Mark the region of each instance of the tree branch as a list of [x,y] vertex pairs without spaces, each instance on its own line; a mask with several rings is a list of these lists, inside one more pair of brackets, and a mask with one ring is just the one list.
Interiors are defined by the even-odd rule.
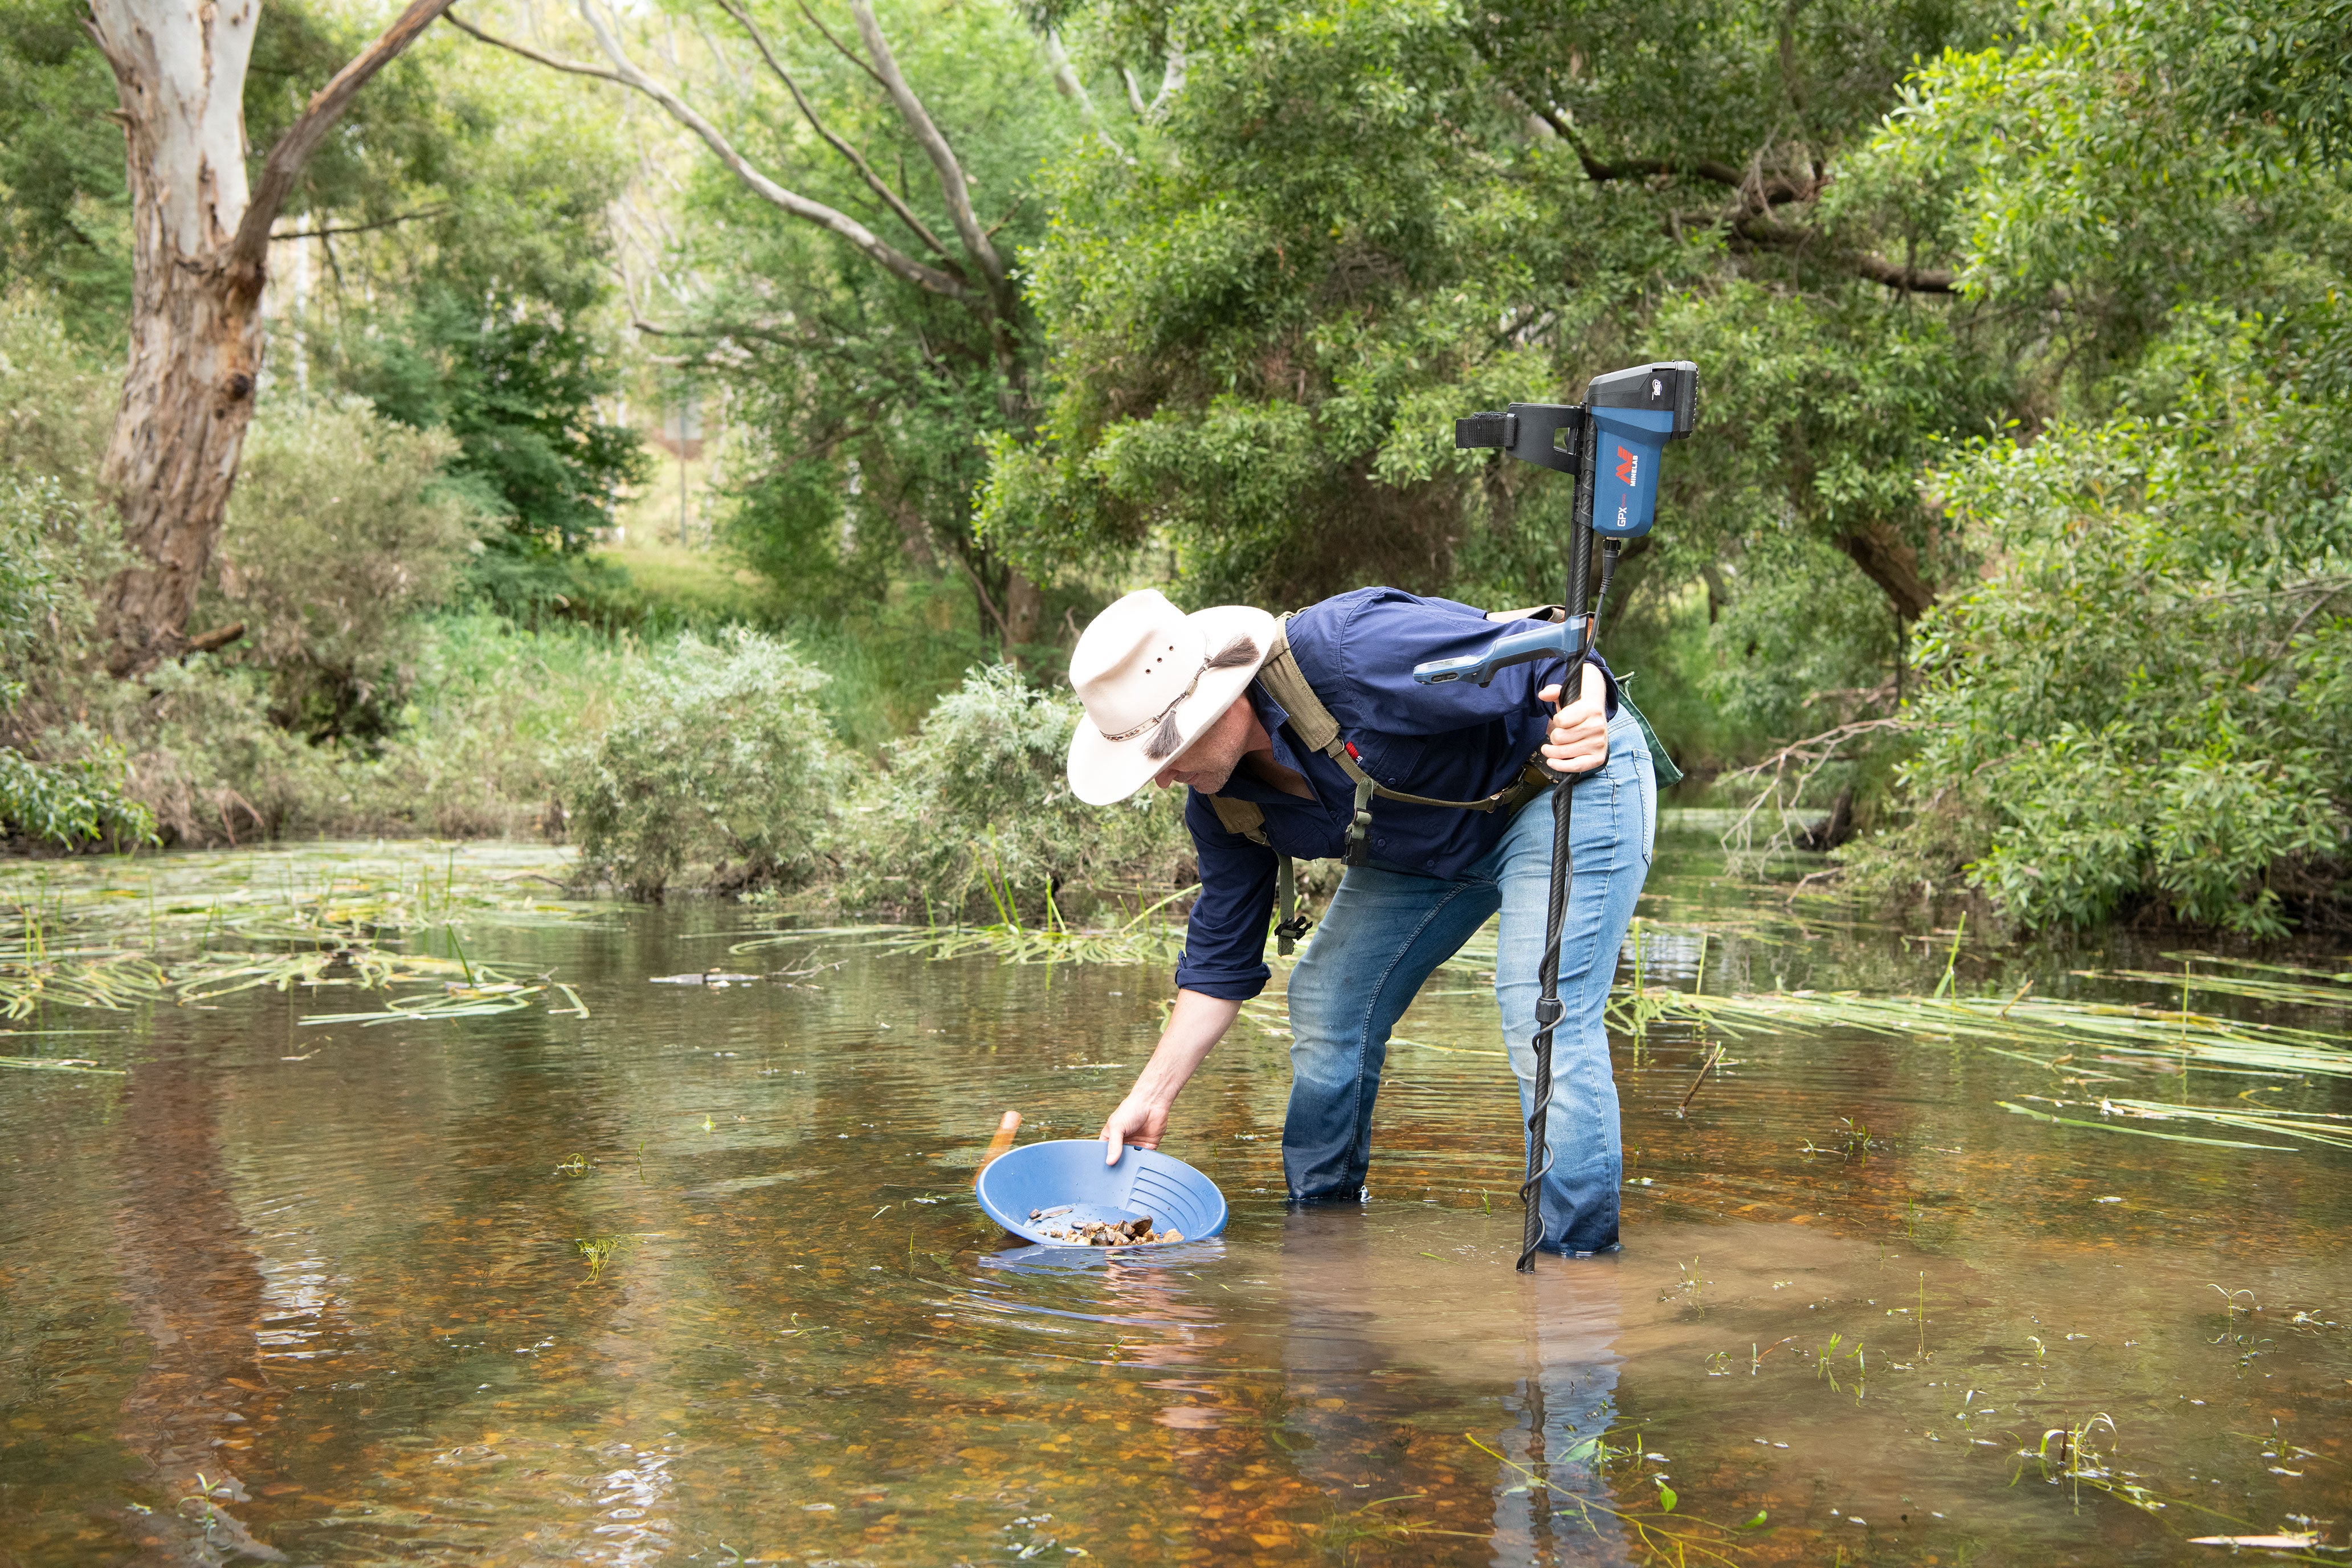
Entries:
[[459,17],[452,9],[442,19],[481,42],[499,47],[557,71],[591,77],[625,85],[623,78],[614,71],[584,63],[561,59],[486,32]]
[[454,0],[412,0],[399,16],[310,99],[302,114],[269,151],[230,247],[228,260],[231,271],[250,273],[257,289],[266,264],[270,235],[278,213],[309,159],[362,87],[448,8]]
[[740,26],[773,74],[782,82],[814,131],[855,167],[868,186],[933,253],[944,259],[950,258],[947,247],[927,226],[906,202],[879,177],[861,153],[828,129],[790,73],[781,64],[763,34],[739,0],[717,0],[722,9]]
[[1002,293],[1009,285],[1003,264],[977,219],[971,203],[968,183],[952,149],[906,80],[876,19],[869,0],[847,0],[862,39],[895,105],[934,165],[952,222],[962,243],[995,290]]
[[1102,124],[1097,106],[1075,68],[1056,29],[1047,28],[1044,35],[1047,56],[1058,90],[1077,103],[1087,123],[1116,155],[1125,158],[1125,151]]
[[1011,626],[988,592],[980,574],[961,551],[951,550],[948,552],[963,570],[970,581],[980,604],[997,625],[1008,647],[1015,641]]
[[752,166],[716,125],[634,64],[592,0],[578,0],[578,8],[613,67],[614,79],[654,100],[676,121],[696,134],[751,191],[781,209],[843,237],[889,272],[929,291],[959,300],[968,298],[971,290],[959,279],[905,255],[848,215],[788,189]]
[[1549,106],[1534,110],[1542,122],[1553,129],[1574,150],[1588,178],[1597,184],[1627,178],[1693,177],[1743,193],[1751,205],[1761,208],[1810,200],[1818,193],[1818,183],[1804,185],[1780,177],[1750,177],[1731,164],[1708,158],[1676,160],[1630,157],[1608,163],[1598,158],[1588,148],[1572,121]]
[[376,230],[419,219],[443,216],[451,209],[445,204],[366,223],[341,226],[327,226],[314,229],[288,232],[272,232],[272,242],[310,238],[322,238]]
[[1913,292],[1951,294],[1958,292],[1955,273],[1948,268],[1904,268],[1875,255],[1842,248],[1830,244],[1818,231],[1780,225],[1766,215],[1751,213],[1734,217],[1731,226],[1735,237],[1755,247],[1785,250],[1817,249],[1820,259],[1888,288]]
[[887,84],[866,59],[850,48],[823,23],[805,0],[795,0],[798,7],[804,17],[827,41],[834,48],[887,92]]

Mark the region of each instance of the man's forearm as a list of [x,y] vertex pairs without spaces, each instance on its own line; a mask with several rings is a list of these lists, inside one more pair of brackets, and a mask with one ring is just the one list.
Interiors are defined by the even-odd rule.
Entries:
[[1235,1019],[1243,1005],[1189,990],[1180,990],[1169,1020],[1151,1058],[1130,1090],[1131,1096],[1164,1110],[1171,1104]]
[[1157,1148],[1175,1098],[1237,1016],[1242,1004],[1180,989],[1171,1015],[1151,1058],[1124,1100],[1112,1113],[1101,1131],[1108,1162],[1116,1163],[1127,1143]]

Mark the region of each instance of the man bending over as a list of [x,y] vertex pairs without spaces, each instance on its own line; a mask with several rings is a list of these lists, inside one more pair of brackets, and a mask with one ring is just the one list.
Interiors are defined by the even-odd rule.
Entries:
[[1190,920],[1173,1011],[1150,1062],[1100,1131],[1112,1161],[1127,1142],[1157,1147],[1179,1092],[1270,974],[1263,948],[1279,886],[1285,950],[1304,927],[1290,909],[1289,860],[1343,857],[1349,866],[1288,986],[1294,1079],[1282,1141],[1286,1184],[1293,1201],[1359,1198],[1370,1170],[1371,1116],[1391,1029],[1429,974],[1500,910],[1496,993],[1525,1119],[1532,1111],[1533,1047],[1554,828],[1546,796],[1560,773],[1582,773],[1572,818],[1574,881],[1562,941],[1548,1142],[1553,1160],[1539,1194],[1545,1248],[1580,1257],[1617,1247],[1622,1158],[1618,1104],[1602,1018],[1617,956],[1652,857],[1658,777],[1645,725],[1596,658],[1564,703],[1562,660],[1511,666],[1486,686],[1415,683],[1415,664],[1482,653],[1518,611],[1495,619],[1459,603],[1371,587],[1328,599],[1281,620],[1249,606],[1220,606],[1186,616],[1156,591],[1133,593],[1102,611],[1077,642],[1070,677],[1085,708],[1067,760],[1072,791],[1091,805],[1120,802],[1148,783],[1189,788],[1186,820],[1198,851],[1202,889]]

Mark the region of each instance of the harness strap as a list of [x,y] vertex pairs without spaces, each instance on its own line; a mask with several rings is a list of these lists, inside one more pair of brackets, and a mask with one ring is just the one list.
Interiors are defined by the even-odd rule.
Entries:
[[[1300,908],[1297,895],[1295,864],[1291,857],[1280,856],[1277,860],[1277,910],[1280,917],[1275,928],[1279,956],[1291,956],[1297,939],[1305,934],[1310,923]],[[1206,797],[1224,829],[1263,847],[1272,847],[1264,828],[1264,812],[1255,802],[1214,795]]]
[[[1345,864],[1359,867],[1367,861],[1371,800],[1379,798],[1439,808],[1511,813],[1559,782],[1537,754],[1530,757],[1510,784],[1490,795],[1475,801],[1453,801],[1416,795],[1383,787],[1361,768],[1334,718],[1304,677],[1286,642],[1286,613],[1274,636],[1272,648],[1257,677],[1285,710],[1301,742],[1330,758],[1354,784],[1353,813],[1346,833]],[[1297,901],[1292,858],[1280,855],[1277,865],[1278,952],[1288,957],[1310,925]],[[1262,808],[1252,802],[1214,794],[1206,798],[1226,831],[1269,848]],[[1547,605],[1488,612],[1487,621],[1504,624],[1523,620],[1563,622],[1567,613],[1561,605]],[[1644,719],[1634,711],[1664,784],[1681,777]]]
[[[1292,728],[1303,743],[1330,758],[1355,784],[1354,812],[1347,832],[1346,865],[1360,866],[1367,861],[1370,800],[1374,797],[1419,805],[1488,813],[1499,809],[1511,813],[1553,784],[1554,775],[1532,756],[1509,785],[1481,800],[1461,801],[1420,796],[1382,786],[1361,768],[1334,718],[1303,675],[1286,642],[1286,613],[1274,637],[1272,649],[1257,678],[1286,711]],[[1497,613],[1504,619],[1542,618],[1541,613],[1557,607],[1538,606],[1532,610]]]

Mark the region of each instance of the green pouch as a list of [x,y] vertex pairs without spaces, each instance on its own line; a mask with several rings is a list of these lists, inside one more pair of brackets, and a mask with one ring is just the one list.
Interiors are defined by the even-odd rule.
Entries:
[[1626,696],[1623,688],[1628,676],[1619,679],[1618,705],[1623,711],[1630,713],[1640,729],[1654,763],[1657,785],[1662,789],[1680,782],[1685,775],[1673,761],[1646,718]]

